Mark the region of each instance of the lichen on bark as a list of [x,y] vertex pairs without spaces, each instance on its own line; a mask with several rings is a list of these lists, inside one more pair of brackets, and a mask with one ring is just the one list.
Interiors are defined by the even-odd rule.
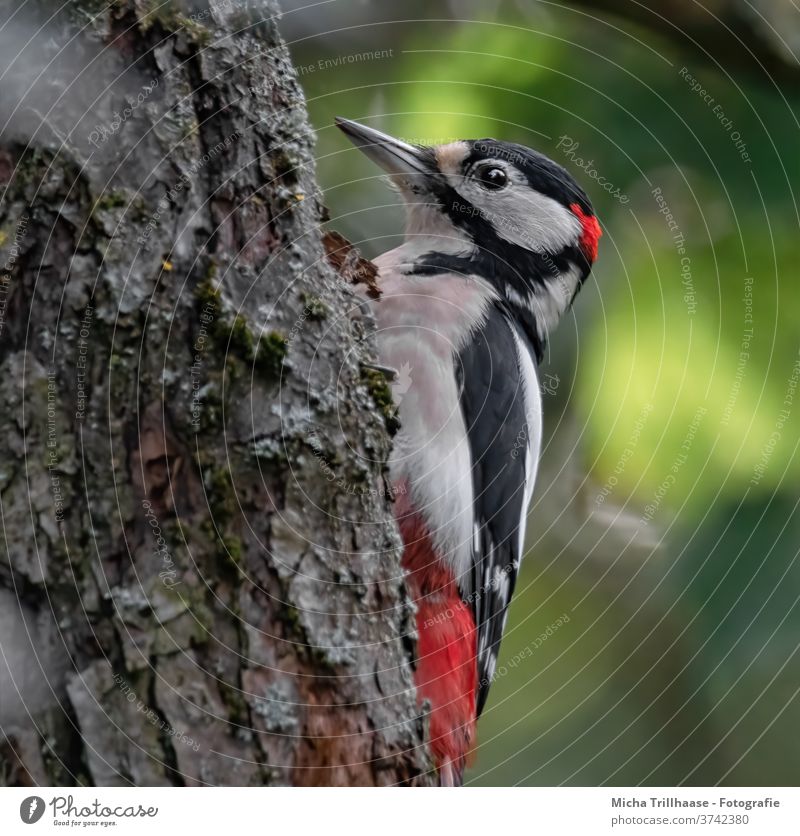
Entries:
[[[277,31],[275,5],[258,2],[213,5],[203,15],[137,0],[111,3],[75,2],[40,29],[37,57],[18,59],[61,67],[45,91],[29,93],[12,71],[2,93],[37,99],[0,138],[0,275],[6,295],[0,339],[0,505],[3,513],[0,564],[4,626],[31,623],[32,646],[11,647],[4,685],[33,657],[34,681],[11,712],[0,711],[4,783],[182,785],[429,784],[423,719],[412,688],[413,622],[399,564],[399,541],[383,482],[390,437],[361,365],[372,360],[371,323],[349,288],[326,263],[320,234],[321,206],[313,167],[313,138],[297,78]],[[48,17],[48,3],[29,4],[20,26],[39,27]]]

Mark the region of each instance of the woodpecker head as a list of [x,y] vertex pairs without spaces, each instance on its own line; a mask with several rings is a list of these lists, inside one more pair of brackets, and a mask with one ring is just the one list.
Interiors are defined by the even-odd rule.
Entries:
[[463,140],[432,147],[412,145],[361,124],[337,118],[337,125],[366,155],[385,170],[404,197],[407,210],[407,241],[419,251],[413,260],[418,273],[447,270],[485,278],[524,327],[540,357],[549,333],[571,304],[587,276],[596,257],[601,230],[586,195],[566,170],[540,153],[521,145],[491,139]]

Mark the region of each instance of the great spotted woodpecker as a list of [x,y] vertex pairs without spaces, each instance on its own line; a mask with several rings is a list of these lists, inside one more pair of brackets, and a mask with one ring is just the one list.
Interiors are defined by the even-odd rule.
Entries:
[[571,305],[594,263],[601,230],[585,193],[562,167],[528,147],[490,139],[459,141],[433,147],[415,146],[353,121],[338,119],[337,124],[356,146],[387,172],[406,202],[407,224],[404,243],[375,259],[380,296],[371,298],[381,364],[404,371],[403,393],[398,408],[399,426],[389,464],[396,514],[404,544],[403,565],[417,610],[418,658],[415,676],[418,698],[429,703],[431,747],[442,785],[459,785],[494,674],[500,642],[523,551],[526,517],[540,454],[542,407],[536,369],[551,331]]

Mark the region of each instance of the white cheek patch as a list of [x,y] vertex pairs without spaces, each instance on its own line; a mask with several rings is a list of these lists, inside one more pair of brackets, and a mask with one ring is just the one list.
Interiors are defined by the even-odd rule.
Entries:
[[497,218],[493,223],[498,236],[512,243],[537,252],[559,253],[564,247],[578,244],[582,229],[579,219],[569,210],[556,201],[528,187],[519,187],[515,184],[499,193],[491,193],[488,211],[494,212]]
[[555,200],[531,188],[524,174],[512,165],[498,161],[498,165],[508,173],[511,183],[503,189],[494,191],[483,188],[470,178],[455,174],[448,174],[448,180],[451,186],[476,209],[479,216],[491,224],[500,238],[531,251],[555,253],[560,252],[564,247],[577,245],[582,231],[580,220],[568,209]]

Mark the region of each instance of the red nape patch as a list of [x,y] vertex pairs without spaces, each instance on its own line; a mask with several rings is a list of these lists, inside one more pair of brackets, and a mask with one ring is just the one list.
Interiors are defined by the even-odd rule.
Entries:
[[573,203],[569,207],[578,218],[582,227],[582,231],[580,239],[580,245],[584,253],[592,264],[597,258],[598,244],[602,231],[595,216],[584,214],[579,204]]

